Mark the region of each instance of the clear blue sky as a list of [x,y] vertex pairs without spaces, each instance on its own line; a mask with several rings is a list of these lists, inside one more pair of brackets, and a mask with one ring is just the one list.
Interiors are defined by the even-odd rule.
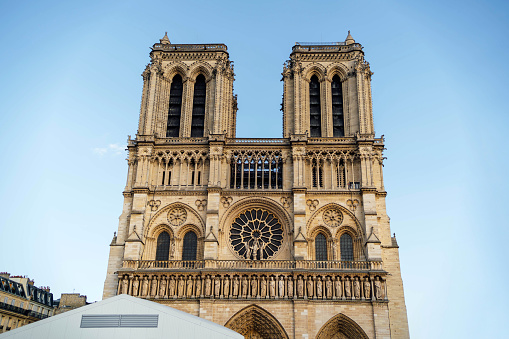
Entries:
[[118,226],[127,169],[124,149],[128,135],[136,134],[142,86],[141,72],[149,61],[149,47],[167,32],[172,43],[226,43],[236,70],[235,92],[239,97],[237,135],[243,137],[281,137],[282,66],[296,41],[344,41],[348,30],[363,47],[374,74],[372,83],[375,126],[378,135],[385,134],[387,147],[384,178],[392,230],[397,234],[411,335],[415,338],[501,337],[507,326],[506,288],[509,278],[504,257],[509,236],[507,217],[508,165],[506,133],[508,128],[508,3],[503,1],[439,1],[200,1],[78,1],[0,1],[0,141],[3,149],[0,169],[1,243],[0,270],[32,277],[38,286],[48,284],[58,298],[63,291],[85,293],[91,302],[101,298],[111,238]]

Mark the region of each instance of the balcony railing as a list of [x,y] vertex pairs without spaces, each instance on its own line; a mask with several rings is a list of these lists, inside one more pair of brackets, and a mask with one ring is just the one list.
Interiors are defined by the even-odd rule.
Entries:
[[303,260],[200,260],[192,261],[172,260],[166,261],[144,260],[123,260],[123,269],[142,270],[201,270],[205,269],[220,270],[274,270],[278,271],[289,270],[319,270],[342,271],[383,271],[382,262],[374,261],[325,261]]

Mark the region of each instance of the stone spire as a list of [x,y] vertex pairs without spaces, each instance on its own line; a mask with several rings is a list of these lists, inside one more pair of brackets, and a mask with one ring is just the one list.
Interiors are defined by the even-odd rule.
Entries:
[[167,32],[165,32],[165,34],[163,38],[161,40],[160,38],[160,43],[163,44],[171,44],[171,43],[167,35]]
[[348,32],[348,35],[345,41],[346,44],[349,45],[355,43],[355,41],[351,35],[350,33],[350,29]]

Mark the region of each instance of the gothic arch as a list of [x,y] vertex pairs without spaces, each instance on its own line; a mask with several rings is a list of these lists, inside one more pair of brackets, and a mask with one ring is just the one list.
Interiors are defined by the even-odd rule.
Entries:
[[327,323],[322,326],[316,337],[318,339],[368,339],[367,335],[364,331],[357,323],[347,316],[343,314],[338,314],[330,319]]
[[251,305],[242,309],[232,316],[224,326],[233,330],[245,336],[250,335],[258,335],[258,337],[266,339],[287,339],[289,338],[283,327],[275,317],[267,311],[256,305]]
[[315,241],[318,234],[323,234],[327,242],[327,252],[328,260],[335,260],[332,256],[333,250],[332,244],[333,238],[332,234],[328,228],[322,225],[318,225],[313,228],[310,232],[308,232],[309,235],[307,239],[308,241],[308,254],[310,259],[316,260]]
[[186,80],[186,79],[189,68],[185,63],[181,62],[175,62],[177,63],[172,63],[168,65],[165,67],[163,72],[165,79],[171,83],[172,80],[175,75],[179,74],[182,78],[183,84]]
[[186,224],[182,226],[178,229],[177,236],[180,239],[182,239],[185,235],[187,232],[192,231],[197,235],[198,239],[203,238],[204,236],[203,230],[193,224]]
[[329,65],[328,64],[326,71],[327,77],[330,82],[334,76],[334,75],[338,75],[339,76],[341,81],[343,81],[347,78],[348,70],[346,66],[342,63],[333,63]]
[[281,246],[270,260],[278,260],[279,257],[289,250],[290,237],[289,237],[288,233],[291,228],[291,218],[281,205],[271,199],[263,197],[258,197],[254,198],[248,197],[234,203],[222,217],[219,224],[222,230],[224,235],[220,241],[223,241],[230,250],[233,255],[238,258],[241,258],[234,250],[229,240],[229,232],[235,218],[245,211],[252,208],[259,209],[264,209],[273,214],[277,217],[281,224],[283,232],[283,238]]
[[307,65],[303,71],[303,78],[308,82],[309,82],[312,76],[315,75],[317,76],[320,83],[324,80],[327,72],[326,68],[323,65],[315,63],[311,63],[313,64]]
[[211,65],[203,61],[199,61],[195,62],[189,66],[189,78],[195,80],[196,78],[199,74],[203,74],[205,77],[205,81],[208,82],[212,79],[213,71],[213,69]]
[[361,224],[357,218],[350,210],[339,204],[335,203],[329,203],[316,210],[307,223],[306,228],[306,233],[309,234],[309,232],[312,228],[315,221],[317,217],[321,216],[324,211],[332,207],[339,208],[344,215],[348,215],[353,221],[355,225],[354,226],[350,226],[344,223],[339,227],[337,229],[334,233],[337,235],[337,233],[346,226],[349,226],[351,230],[355,230],[355,236],[362,237],[364,240],[366,237],[364,230]]
[[174,235],[172,228],[168,225],[164,223],[161,223],[151,229],[149,229],[148,233],[148,237],[154,238],[157,239],[158,235],[163,232],[165,231],[169,234],[171,239],[173,239]]
[[[198,224],[199,225],[195,225],[199,230],[198,236],[203,236],[205,228],[205,224],[202,218],[195,209],[186,204],[179,202],[176,202],[169,204],[159,210],[150,220],[144,233],[145,238],[150,233],[148,232],[153,232],[154,225],[158,225],[162,223],[161,221],[170,210],[171,209],[177,207],[183,208],[194,217]],[[191,224],[187,221],[177,228],[180,230],[176,232],[179,233],[181,228],[185,227],[185,225]],[[176,228],[175,226],[170,227],[172,230]],[[174,233],[172,231],[172,236]]]

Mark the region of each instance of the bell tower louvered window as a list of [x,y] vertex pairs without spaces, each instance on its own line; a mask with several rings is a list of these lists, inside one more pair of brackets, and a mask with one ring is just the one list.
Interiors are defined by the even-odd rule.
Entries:
[[183,245],[182,260],[187,261],[192,261],[196,260],[197,252],[197,235],[192,231],[190,231],[185,234],[183,241]]
[[344,137],[344,124],[343,107],[342,84],[340,79],[338,75],[335,75],[332,80],[331,86],[332,96],[332,106],[333,128],[333,137]]
[[159,261],[165,261],[169,259],[170,241],[170,237],[168,233],[167,232],[163,232],[161,233],[160,233],[157,239],[156,260]]
[[179,137],[180,126],[180,122],[182,106],[182,96],[183,88],[182,77],[179,75],[175,75],[172,81],[170,89],[170,98],[168,115],[167,124],[167,130],[166,137]]
[[309,86],[310,106],[310,137],[321,137],[321,117],[320,94],[320,84],[318,79],[316,75],[312,75]]
[[320,233],[316,236],[315,241],[315,259],[319,261],[326,261],[327,259],[327,244],[326,237],[321,233]]
[[348,234],[344,233],[340,238],[340,242],[341,260],[344,261],[353,261],[354,259],[353,250],[353,246],[352,237]]
[[203,137],[204,133],[205,108],[206,90],[206,86],[205,77],[200,74],[196,79],[194,87],[193,109],[192,114],[191,137]]

